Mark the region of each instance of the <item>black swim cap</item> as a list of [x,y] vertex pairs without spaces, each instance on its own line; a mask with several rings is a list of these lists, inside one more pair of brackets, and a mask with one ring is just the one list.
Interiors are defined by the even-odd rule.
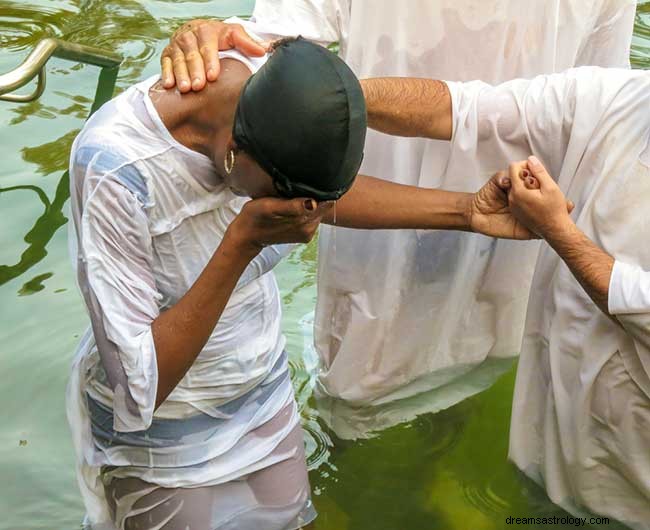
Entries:
[[351,187],[362,161],[367,124],[365,102],[359,81],[349,68],[338,56],[327,49],[300,38],[280,43],[264,66],[248,80],[241,93],[233,125],[233,137],[238,146],[252,156],[271,177],[280,195],[289,198],[305,196],[319,200],[337,200]]

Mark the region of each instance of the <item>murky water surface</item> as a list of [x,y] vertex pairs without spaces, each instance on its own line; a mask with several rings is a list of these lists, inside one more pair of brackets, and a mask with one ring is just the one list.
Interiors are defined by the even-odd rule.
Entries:
[[[48,89],[39,101],[24,105],[0,102],[0,364],[2,371],[0,419],[0,529],[78,529],[83,511],[73,472],[73,456],[64,413],[64,389],[72,354],[87,322],[68,261],[64,185],[59,186],[72,140],[83,123],[92,101],[97,77],[97,69],[53,59],[48,68]],[[441,413],[426,413],[384,431],[370,439],[353,441],[339,439],[319,417],[309,375],[314,359],[305,353],[309,316],[315,301],[316,249],[313,244],[296,251],[277,271],[285,305],[285,325],[294,381],[304,420],[315,501],[320,513],[318,530],[503,530],[506,516],[563,515],[536,486],[521,477],[506,460],[508,427],[515,368],[511,367],[490,389]],[[121,89],[158,70],[158,57],[168,35],[186,19],[204,15],[216,16],[245,15],[251,12],[254,0],[185,1],[157,0],[0,0],[0,73],[15,67],[39,39],[50,36],[117,50],[126,57],[117,85]],[[650,1],[639,4],[632,58],[635,68],[650,67]],[[410,408],[421,412],[427,410],[426,396]]]

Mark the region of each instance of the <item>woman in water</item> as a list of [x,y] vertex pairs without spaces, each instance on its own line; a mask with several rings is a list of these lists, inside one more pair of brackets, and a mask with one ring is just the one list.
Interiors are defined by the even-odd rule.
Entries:
[[198,94],[185,95],[162,89],[156,77],[132,87],[94,114],[76,140],[71,155],[71,193],[76,247],[74,254],[79,283],[92,323],[78,350],[68,391],[68,413],[78,457],[78,475],[91,527],[101,529],[294,530],[310,523],[316,516],[311,502],[302,435],[280,327],[280,297],[271,269],[292,248],[284,243],[309,242],[320,222],[334,222],[333,201],[337,200],[337,224],[359,228],[442,228],[480,231],[493,236],[528,238],[531,234],[515,222],[507,209],[506,195],[491,181],[476,195],[399,186],[356,174],[362,159],[367,114],[360,84],[344,63],[329,51],[299,38],[280,42],[270,56],[253,59],[225,52],[220,79]]

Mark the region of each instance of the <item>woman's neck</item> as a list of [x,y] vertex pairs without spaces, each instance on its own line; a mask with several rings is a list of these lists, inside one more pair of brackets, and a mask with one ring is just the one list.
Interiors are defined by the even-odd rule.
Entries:
[[190,149],[206,155],[217,163],[223,158],[224,147],[231,135],[234,116],[241,91],[251,72],[243,63],[230,59],[222,59],[221,64],[222,69],[218,80],[208,84],[203,91],[182,94],[176,90],[163,90],[159,81],[150,91],[150,97],[165,126],[177,141]]

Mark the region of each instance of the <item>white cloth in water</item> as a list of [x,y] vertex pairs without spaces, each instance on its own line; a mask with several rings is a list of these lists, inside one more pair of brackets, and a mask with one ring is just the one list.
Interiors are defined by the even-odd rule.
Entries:
[[[267,247],[245,270],[217,325],[195,362],[163,404],[154,412],[158,376],[151,323],[161,312],[175,304],[190,288],[216,250],[226,230],[246,200],[234,196],[218,176],[210,159],[179,144],[164,126],[148,94],[157,78],[152,78],[129,89],[101,108],[88,122],[73,144],[70,169],[73,229],[70,237],[73,261],[92,325],[79,346],[68,390],[67,405],[79,467],[79,481],[91,525],[112,524],[101,478],[115,480],[134,478],[165,488],[193,488],[217,486],[222,494],[229,484],[239,491],[261,471],[302,454],[300,444],[282,445],[299,423],[280,326],[281,310],[278,287],[271,270],[292,246]],[[242,519],[225,520],[221,512],[198,527],[256,529],[244,516],[266,508],[251,484],[251,494],[229,496],[229,514],[242,514]],[[309,488],[305,471],[298,506],[279,507],[265,527],[280,530],[299,528],[315,516],[309,497]],[[238,58],[255,72],[267,58],[246,59],[233,52],[221,55]],[[125,512],[118,522],[129,529]],[[284,409],[285,421],[275,421]],[[269,424],[278,427],[268,433]]]
[[[447,385],[487,359],[516,356],[520,350],[526,307],[538,245],[498,241],[474,234],[439,231],[363,231],[322,227],[320,234],[318,296],[315,324],[315,344],[322,362],[321,385],[327,394],[358,404],[384,402]],[[633,0],[413,0],[402,2],[374,0],[256,0],[253,28],[284,35],[299,34],[325,44],[336,40],[341,42],[341,54],[358,76],[412,76],[463,81],[479,79],[494,83],[516,78],[560,71],[575,65],[627,66],[636,4]],[[362,173],[402,183],[461,191],[476,191],[494,171],[503,169],[508,161],[497,156],[485,157],[465,171],[448,171],[449,144],[418,139],[394,138],[369,131]],[[469,388],[453,397],[457,401],[472,393]]]
[[618,323],[600,311],[549,245],[542,245],[532,285],[523,348],[519,362],[511,425],[510,456],[521,470],[546,487],[551,500],[571,511],[587,510],[616,519],[637,530],[650,530],[650,297],[650,248],[645,239],[650,220],[650,73],[616,69],[582,68],[529,81],[517,80],[493,88],[483,83],[450,83],[454,114],[454,130],[448,173],[461,174],[489,160],[519,160],[532,153],[540,158],[576,207],[572,216],[582,231],[617,260],[610,286],[610,305]]

